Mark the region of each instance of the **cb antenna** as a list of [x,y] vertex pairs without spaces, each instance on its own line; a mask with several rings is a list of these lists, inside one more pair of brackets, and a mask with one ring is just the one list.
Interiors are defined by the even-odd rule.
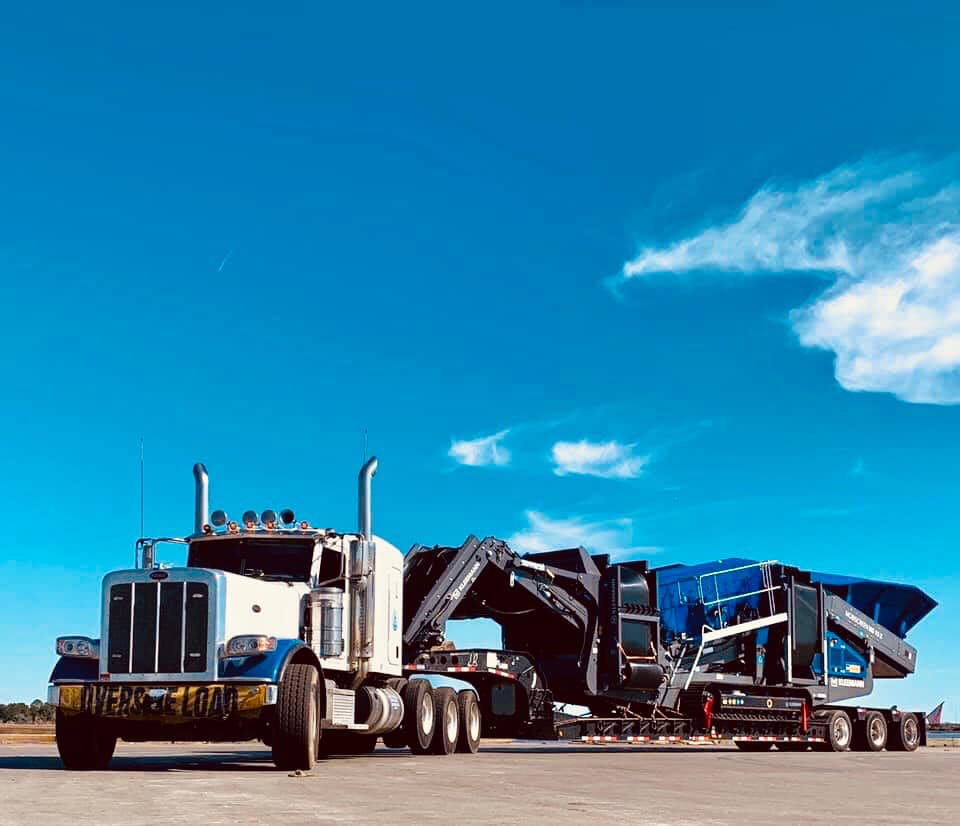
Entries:
[[140,537],[142,538],[144,535],[144,440],[142,436],[139,441],[139,506],[140,528]]

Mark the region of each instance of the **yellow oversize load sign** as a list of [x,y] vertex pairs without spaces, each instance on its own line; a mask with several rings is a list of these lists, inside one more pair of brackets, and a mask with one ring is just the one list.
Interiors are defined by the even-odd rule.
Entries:
[[141,719],[150,718],[177,719],[181,720],[223,718],[230,715],[255,713],[265,705],[266,685],[232,685],[228,684],[176,686],[112,684],[97,683],[93,684],[60,686],[59,705],[64,711],[90,714],[103,717]]

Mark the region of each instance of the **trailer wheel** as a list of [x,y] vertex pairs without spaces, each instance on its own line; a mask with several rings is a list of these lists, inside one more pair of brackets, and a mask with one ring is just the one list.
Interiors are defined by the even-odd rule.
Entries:
[[457,697],[457,704],[459,715],[459,735],[456,748],[456,752],[476,754],[479,749],[481,730],[481,714],[478,700],[473,690],[463,690]]
[[919,724],[915,715],[907,713],[901,715],[899,722],[895,721],[889,728],[888,746],[890,750],[912,752],[918,748],[921,739]]
[[883,714],[877,711],[868,711],[863,720],[855,723],[852,748],[859,751],[881,752],[887,744],[888,736],[888,728],[886,720]]
[[402,726],[405,736],[405,742],[414,754],[428,754],[436,726],[436,719],[433,692],[428,682],[422,679],[415,679],[408,682],[403,691],[404,711],[404,720]]
[[278,768],[286,770],[312,770],[318,757],[320,733],[320,714],[318,698],[319,675],[317,669],[311,664],[294,663],[287,667],[279,686],[276,708],[276,722],[272,750],[273,761]]
[[829,713],[826,722],[826,739],[825,750],[831,750],[835,752],[844,752],[849,750],[853,739],[853,726],[847,713],[841,710],[836,710]]
[[117,740],[117,736],[104,730],[104,724],[94,718],[83,715],[67,715],[58,709],[56,713],[55,734],[58,751],[65,768],[72,770],[101,770],[106,768],[112,758]]
[[749,752],[762,752],[769,751],[773,746],[773,742],[755,741],[735,741],[735,745],[742,751]]
[[438,687],[433,690],[434,700],[434,714],[436,723],[430,749],[432,754],[449,755],[455,752],[459,735],[459,713],[456,695],[453,689],[448,687]]

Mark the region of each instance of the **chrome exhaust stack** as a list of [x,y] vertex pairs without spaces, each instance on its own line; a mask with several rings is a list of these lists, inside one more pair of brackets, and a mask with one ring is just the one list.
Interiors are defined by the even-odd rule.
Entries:
[[208,523],[209,503],[209,480],[207,471],[203,463],[196,463],[193,468],[195,480],[195,524],[194,533],[198,535],[203,533],[203,526]]
[[372,655],[375,604],[373,582],[375,567],[375,548],[372,531],[372,479],[378,469],[378,459],[372,456],[361,468],[358,478],[358,507],[359,537],[352,545],[351,562],[351,662],[356,671],[351,686],[356,690],[363,683],[369,670],[369,660]]
[[358,510],[359,532],[366,541],[370,541],[372,537],[372,479],[378,468],[378,461],[376,457],[371,457],[361,468],[358,479]]

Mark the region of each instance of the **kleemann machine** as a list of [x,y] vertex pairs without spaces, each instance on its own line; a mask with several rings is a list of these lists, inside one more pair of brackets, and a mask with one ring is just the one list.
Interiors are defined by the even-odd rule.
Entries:
[[[485,736],[579,738],[588,742],[730,738],[743,750],[863,749],[913,750],[926,741],[924,715],[893,708],[874,708],[838,703],[869,695],[876,680],[903,678],[915,671],[917,650],[905,641],[906,635],[937,603],[917,587],[813,572],[777,562],[729,559],[711,563],[650,568],[644,560],[611,563],[607,555],[590,555],[583,547],[521,556],[500,539],[471,537],[461,547],[414,547],[406,556],[404,571],[404,651],[408,672],[451,672],[478,688]],[[502,628],[503,650],[457,649],[444,637],[447,620],[493,618]],[[554,710],[567,704],[588,708],[589,714],[568,715]]]

